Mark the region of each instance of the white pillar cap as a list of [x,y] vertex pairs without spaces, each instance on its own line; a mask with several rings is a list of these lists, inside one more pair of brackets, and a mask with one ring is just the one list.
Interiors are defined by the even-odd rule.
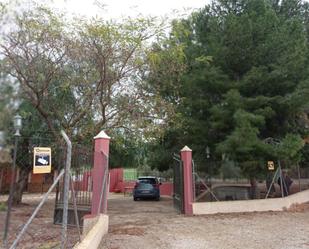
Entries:
[[180,151],[182,152],[191,151],[189,152],[193,151],[187,146],[186,146]]
[[110,139],[110,137],[102,130],[101,132],[94,137],[94,139]]

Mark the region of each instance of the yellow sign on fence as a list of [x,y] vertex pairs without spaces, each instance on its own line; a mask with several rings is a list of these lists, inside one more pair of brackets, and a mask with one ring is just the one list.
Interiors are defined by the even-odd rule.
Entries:
[[274,162],[272,161],[268,161],[267,165],[268,163],[268,170],[274,170],[275,168]]
[[50,173],[51,171],[51,148],[47,147],[34,147],[34,154],[33,169],[33,173],[35,174]]

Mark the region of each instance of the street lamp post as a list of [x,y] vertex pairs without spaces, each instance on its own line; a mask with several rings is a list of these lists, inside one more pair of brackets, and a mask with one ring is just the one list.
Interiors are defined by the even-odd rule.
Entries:
[[4,147],[5,141],[5,135],[4,131],[0,131],[0,149],[1,151]]
[[208,146],[206,146],[206,158],[209,159],[210,157],[210,150]]
[[[3,159],[1,154],[5,147],[5,135],[4,131],[0,131],[0,164],[2,163],[2,159]],[[3,177],[3,169],[1,164],[0,167],[0,194],[1,192]]]
[[15,183],[16,163],[17,151],[18,143],[18,139],[21,135],[20,134],[20,130],[22,127],[22,117],[18,114],[14,116],[14,120],[13,121],[15,132],[14,136],[15,138],[15,142],[13,160],[12,174],[11,177],[10,188],[8,201],[7,208],[7,212],[6,217],[4,230],[3,241],[4,248],[7,248],[7,239],[10,222],[10,217],[12,204],[14,191]]

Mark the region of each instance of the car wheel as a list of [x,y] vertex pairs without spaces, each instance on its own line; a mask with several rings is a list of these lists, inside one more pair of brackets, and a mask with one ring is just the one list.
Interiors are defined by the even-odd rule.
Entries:
[[160,197],[156,197],[156,199],[154,200],[159,201],[160,199]]
[[137,201],[137,198],[136,197],[132,198],[135,200],[133,201]]

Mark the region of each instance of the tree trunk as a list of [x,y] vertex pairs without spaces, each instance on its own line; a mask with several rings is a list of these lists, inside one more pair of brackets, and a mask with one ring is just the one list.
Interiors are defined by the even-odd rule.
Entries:
[[25,189],[28,180],[28,176],[29,170],[27,169],[20,169],[19,179],[18,180],[15,184],[15,186],[13,196],[13,205],[16,205],[21,204],[22,200],[23,193]]

